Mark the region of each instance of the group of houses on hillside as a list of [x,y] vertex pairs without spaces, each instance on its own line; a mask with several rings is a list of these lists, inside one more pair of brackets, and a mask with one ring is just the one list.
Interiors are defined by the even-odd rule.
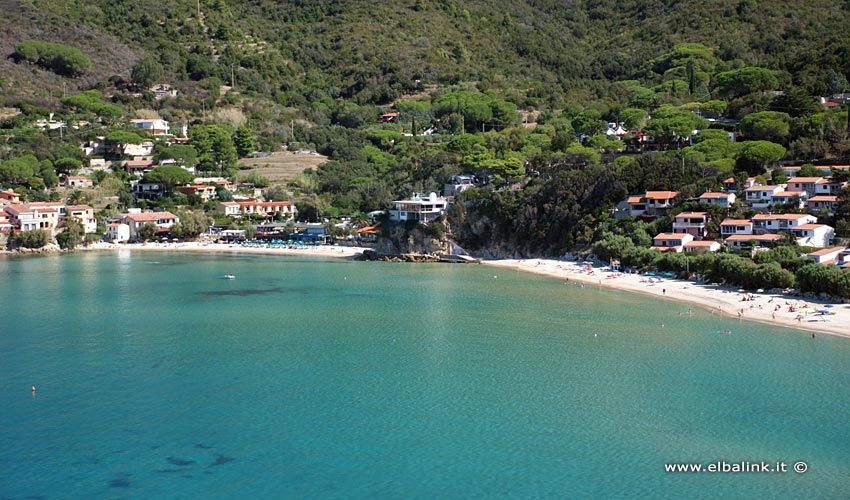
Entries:
[[[808,255],[816,261],[835,264],[850,268],[850,248],[830,246],[835,240],[834,227],[818,223],[818,215],[831,216],[837,205],[837,194],[849,184],[831,180],[825,177],[791,177],[786,183],[764,187],[750,178],[740,187],[732,177],[724,182],[724,191],[703,193],[696,200],[701,204],[729,209],[738,202],[760,212],[747,219],[726,218],[715,222],[720,229],[713,234],[709,232],[710,213],[706,211],[691,211],[676,213],[671,232],[654,235],[652,248],[664,252],[717,252],[725,244],[732,252],[772,247],[789,237],[800,246],[821,249]],[[642,194],[630,196],[613,211],[616,218],[637,217],[652,219],[671,215],[676,207],[680,193],[673,191],[649,191]],[[772,213],[781,208],[784,212],[804,210],[808,213]]]
[[61,202],[22,202],[19,194],[13,191],[0,191],[0,232],[10,233],[16,231],[46,230],[55,234],[61,222],[68,218],[76,219],[81,225],[87,234],[97,232],[97,224],[92,207],[87,205],[71,205]]

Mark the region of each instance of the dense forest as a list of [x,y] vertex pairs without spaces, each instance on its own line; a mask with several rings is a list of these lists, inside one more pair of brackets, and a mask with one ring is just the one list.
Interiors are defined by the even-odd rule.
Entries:
[[[255,151],[274,152],[285,146],[312,148],[330,160],[281,186],[268,186],[269,199],[293,199],[305,218],[361,217],[413,192],[440,191],[453,175],[475,174],[480,184],[456,198],[443,229],[469,250],[490,255],[556,255],[622,234],[649,234],[647,225],[610,219],[609,212],[624,196],[649,190],[677,190],[683,200],[720,188],[723,179],[756,177],[765,184],[783,182],[779,162],[846,165],[849,146],[847,105],[823,106],[820,98],[849,92],[850,1],[795,2],[746,0],[690,1],[435,0],[369,1],[176,0],[156,6],[122,0],[0,0],[0,51],[0,106],[7,110],[0,122],[0,182],[34,199],[47,199],[59,176],[78,170],[87,160],[78,145],[101,135],[110,146],[138,143],[145,138],[125,126],[130,117],[156,117],[187,125],[191,146],[157,145],[156,158],[178,158],[205,171],[240,176],[236,160]],[[118,209],[133,205],[126,173],[114,172],[94,179],[119,199]],[[843,194],[840,209],[821,218],[843,236],[850,235],[850,195]],[[74,133],[36,129],[32,123],[49,116],[80,124]],[[165,81],[180,91],[176,97],[157,100],[148,88]],[[164,207],[203,208],[175,193],[159,203]],[[378,116],[392,109],[400,114],[392,123],[382,123]],[[610,123],[623,126],[626,136],[605,135]],[[664,231],[671,222],[666,218],[652,223],[652,231]],[[645,237],[632,237],[634,244],[645,245]]]

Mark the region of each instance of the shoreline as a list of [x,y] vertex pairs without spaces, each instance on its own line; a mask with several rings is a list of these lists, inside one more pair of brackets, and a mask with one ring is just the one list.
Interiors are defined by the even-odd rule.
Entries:
[[[741,292],[735,287],[656,277],[652,278],[645,275],[612,272],[600,267],[585,269],[577,262],[548,259],[502,259],[481,261],[487,265],[561,279],[585,285],[594,285],[620,291],[639,293],[660,299],[686,303],[713,313],[718,313],[729,318],[756,322],[795,329],[811,333],[820,333],[850,338],[850,303],[831,303],[831,307],[825,308],[830,303],[779,294]],[[817,311],[828,311],[826,316]]]
[[77,251],[85,252],[100,251],[144,251],[190,253],[254,254],[259,255],[300,255],[336,258],[351,259],[360,255],[367,247],[330,246],[332,245],[298,248],[279,248],[249,247],[233,244],[197,242],[184,242],[180,243],[114,244],[110,243],[96,243],[87,247],[78,248]]
[[[736,287],[707,284],[635,274],[611,272],[602,267],[583,268],[579,262],[554,259],[481,259],[482,264],[550,277],[587,285],[594,285],[620,291],[637,293],[661,299],[685,303],[729,318],[763,323],[813,333],[820,333],[850,338],[850,304],[837,302],[826,308],[827,302],[779,294],[742,292]],[[256,248],[230,244],[198,242],[178,243],[117,244],[99,243],[77,249],[82,252],[103,251],[147,251],[162,252],[310,256],[353,260],[369,247],[325,246],[298,248]],[[826,316],[817,311],[827,311]]]

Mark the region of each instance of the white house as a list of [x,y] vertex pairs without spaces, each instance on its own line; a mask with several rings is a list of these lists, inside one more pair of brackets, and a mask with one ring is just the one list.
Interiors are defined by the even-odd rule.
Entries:
[[738,219],[726,219],[720,223],[720,228],[721,236],[725,238],[732,235],[752,235],[754,227],[752,220]]
[[694,238],[691,234],[685,233],[660,233],[654,237],[652,249],[663,251],[670,251],[680,253],[683,251],[685,245],[692,242]]
[[131,119],[131,125],[136,128],[146,131],[155,136],[160,135],[170,135],[169,130],[169,125],[167,121],[160,119]]
[[692,241],[684,245],[684,251],[690,253],[694,253],[715,252],[719,251],[721,247],[721,243],[716,241],[710,240],[704,240],[700,241]]
[[740,234],[729,236],[725,241],[730,250],[739,250],[752,242],[758,247],[766,247],[773,246],[783,239],[783,236],[778,234],[771,234],[751,235]]
[[779,206],[790,206],[799,209],[805,207],[808,194],[804,191],[800,192],[786,191],[780,191],[771,195],[770,204],[772,207]]
[[822,224],[803,224],[791,228],[791,231],[797,239],[797,244],[801,246],[809,246],[817,248],[822,248],[828,246],[832,241],[834,237],[834,229],[830,226]]
[[699,202],[704,204],[717,205],[727,208],[736,202],[736,196],[734,193],[716,192],[705,192],[699,198]]
[[443,197],[439,197],[436,193],[432,192],[425,198],[420,194],[414,193],[412,197],[408,199],[393,201],[394,208],[390,210],[390,219],[394,221],[403,221],[414,220],[423,223],[431,222],[441,216],[445,211],[447,207],[447,200]]
[[130,240],[130,226],[127,224],[119,222],[114,222],[107,225],[105,239],[114,243],[117,242],[126,242]]
[[809,199],[807,203],[807,210],[811,213],[819,213],[824,210],[831,214],[838,205],[837,196],[831,195],[818,195]]
[[821,264],[837,264],[841,263],[840,258],[843,254],[850,254],[848,247],[842,247],[836,247],[826,248],[816,251],[807,254],[807,257]]
[[64,181],[65,186],[69,188],[81,189],[93,187],[93,181],[87,177],[81,176],[67,176]]
[[789,231],[795,227],[805,224],[813,224],[817,222],[817,217],[806,214],[756,214],[752,219],[755,233],[762,233],[766,232],[773,233],[780,231]]
[[750,203],[753,208],[769,208],[771,201],[771,196],[774,194],[785,190],[783,186],[779,185],[772,186],[753,186],[745,189],[744,194],[746,202]]

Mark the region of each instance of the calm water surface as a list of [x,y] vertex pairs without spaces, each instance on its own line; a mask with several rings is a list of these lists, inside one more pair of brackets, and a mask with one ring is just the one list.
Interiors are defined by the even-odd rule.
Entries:
[[[850,340],[728,320],[698,310],[688,319],[685,305],[587,287],[486,266],[365,263],[297,257],[162,254],[127,252],[0,260],[0,498],[467,498],[512,497],[573,498],[847,498],[850,491]],[[665,462],[720,462],[787,462],[789,473],[665,474]],[[808,463],[806,474],[791,472],[793,462]]]

